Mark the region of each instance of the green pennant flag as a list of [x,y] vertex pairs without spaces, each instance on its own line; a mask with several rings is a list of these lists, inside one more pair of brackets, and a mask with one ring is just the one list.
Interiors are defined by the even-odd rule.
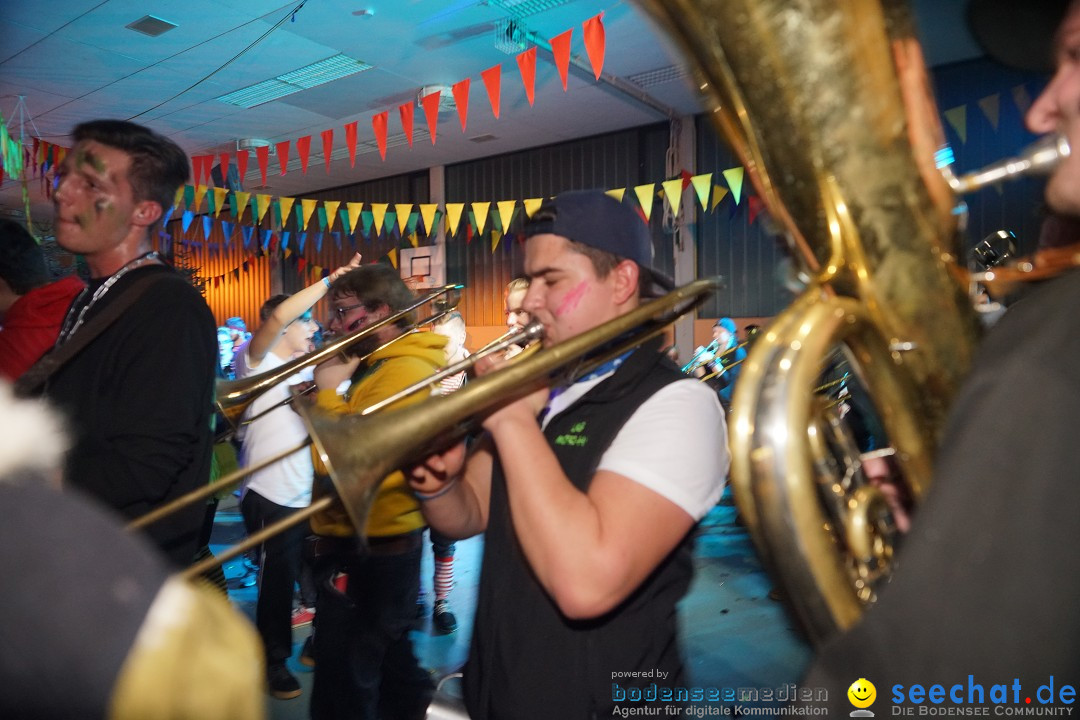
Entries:
[[349,214],[347,209],[343,208],[338,211],[343,230],[346,235],[351,235],[353,231],[349,221]]
[[363,210],[360,215],[363,233],[365,235],[370,235],[373,223],[373,213],[369,210]]
[[327,228],[328,223],[327,220],[328,220],[325,207],[320,205],[317,210],[318,216],[319,230],[324,232]]
[[391,233],[397,221],[397,212],[394,210],[389,210],[385,213],[383,226],[384,232]]
[[406,225],[405,234],[407,235],[411,235],[416,232],[416,228],[420,218],[419,212],[411,212]]
[[184,207],[190,209],[194,201],[194,187],[190,185],[185,185],[184,190]]

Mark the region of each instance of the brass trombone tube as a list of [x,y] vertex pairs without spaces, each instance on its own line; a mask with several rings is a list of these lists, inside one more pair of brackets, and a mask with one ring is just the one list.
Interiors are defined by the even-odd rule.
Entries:
[[125,529],[136,530],[151,524],[193,503],[206,498],[235,484],[248,475],[269,466],[310,445],[311,441],[307,440],[302,443],[275,454],[252,466],[240,468],[209,484],[202,486],[151,511],[129,522]]
[[942,167],[942,172],[950,186],[958,194],[969,194],[990,184],[1031,174],[1047,174],[1053,171],[1059,163],[1070,155],[1071,149],[1067,139],[1062,135],[1052,134],[1041,138],[1023,149],[1017,156],[1001,160],[978,170],[957,177],[949,166]]
[[504,350],[512,344],[518,344],[522,341],[532,341],[541,338],[544,330],[542,323],[535,321],[523,327],[505,334],[499,339],[466,358],[440,370],[433,375],[402,390],[364,409],[361,414],[368,415],[378,411],[394,403],[403,398],[430,387],[445,378],[470,369],[482,358]]

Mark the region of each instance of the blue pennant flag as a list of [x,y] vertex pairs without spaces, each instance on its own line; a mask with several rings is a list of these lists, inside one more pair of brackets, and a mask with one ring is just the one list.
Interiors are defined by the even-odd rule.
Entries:
[[194,216],[193,211],[185,210],[182,216],[182,228],[183,232],[187,232],[193,220]]
[[269,245],[272,233],[271,229],[268,228],[263,230],[262,237],[262,248],[265,252],[267,250]]
[[288,245],[290,239],[291,231],[285,230],[281,232],[281,246],[284,250]]
[[234,227],[232,222],[226,221],[221,221],[222,232],[225,239],[226,248],[230,246]]
[[298,232],[298,241],[299,251],[302,253],[306,244],[307,234],[306,232]]
[[211,231],[212,225],[212,218],[208,215],[202,216],[203,223],[204,238],[208,241],[210,238]]
[[241,226],[243,238],[243,243],[245,248],[249,247],[254,233],[254,226],[246,225]]
[[322,248],[323,236],[323,232],[317,232],[315,237],[316,241],[316,251],[321,253]]
[[162,221],[162,226],[167,226],[168,223],[175,209],[175,206],[170,206],[165,212]]
[[334,231],[331,233],[334,239],[336,247],[340,250],[342,246],[341,237],[341,232],[337,231]]

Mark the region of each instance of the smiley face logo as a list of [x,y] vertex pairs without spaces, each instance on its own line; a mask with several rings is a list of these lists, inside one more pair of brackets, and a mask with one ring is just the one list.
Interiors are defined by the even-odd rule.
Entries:
[[876,698],[876,688],[872,683],[864,678],[860,678],[851,684],[847,691],[848,698],[852,705],[857,708],[866,708],[873,704]]

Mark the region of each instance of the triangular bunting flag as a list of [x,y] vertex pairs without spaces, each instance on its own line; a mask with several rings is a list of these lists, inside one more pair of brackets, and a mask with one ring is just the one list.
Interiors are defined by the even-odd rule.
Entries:
[[681,201],[682,190],[683,191],[681,178],[668,180],[661,183],[663,188],[666,199],[674,217],[678,217],[679,208]]
[[328,226],[330,230],[332,230],[337,216],[337,210],[341,203],[341,201],[323,201],[326,215],[328,219]]
[[364,206],[364,202],[347,202],[348,214],[348,226],[354,230],[358,227],[357,220],[359,217]]
[[413,145],[414,113],[414,103],[410,101],[399,106],[399,114],[404,133],[407,139],[410,149]]
[[651,216],[655,183],[651,183],[634,187],[634,191],[646,220],[650,220]]
[[980,108],[994,130],[997,131],[999,126],[1000,102],[1000,96],[997,92],[993,94],[982,98],[978,102]]
[[405,225],[404,233],[412,236],[410,239],[415,245],[417,241],[415,237],[417,225],[419,221],[419,214],[410,210],[408,218]]
[[740,204],[741,197],[741,193],[744,177],[744,168],[740,167],[735,167],[723,171],[722,173],[731,191],[733,199],[736,205]]
[[500,227],[503,233],[509,232],[511,222],[512,222],[516,204],[516,200],[509,200],[505,201],[499,201],[497,204],[498,215],[500,223]]
[[501,72],[501,64],[480,72],[485,86],[494,117],[498,120],[500,112]]
[[321,131],[322,146],[326,171],[328,175],[330,171],[330,166],[333,147],[333,137],[334,133],[332,128]]
[[337,214],[340,219],[342,228],[346,235],[350,235],[353,233],[354,229],[349,220],[349,216],[348,211],[344,208],[339,209]]
[[306,232],[298,232],[297,243],[299,252],[303,252],[306,244],[307,234]]
[[1022,116],[1026,114],[1032,103],[1029,93],[1024,85],[1017,85],[1012,88],[1011,92],[1014,103]]
[[371,210],[361,213],[362,232],[366,239],[371,239],[371,232],[373,224],[373,218]]
[[712,173],[697,175],[690,178],[691,185],[693,185],[703,211],[707,209],[709,195],[712,184]]
[[221,208],[223,207],[229,191],[225,188],[219,188],[215,187],[213,190],[214,204],[215,204],[214,211],[214,216],[218,218]]
[[196,209],[198,208],[193,208],[195,188],[189,184],[184,187],[184,207],[188,209]]
[[266,186],[267,182],[269,146],[261,146],[256,148],[257,162],[260,170],[261,178],[261,185]]
[[301,199],[302,213],[302,221],[301,228],[306,231],[308,227],[311,217],[317,207],[318,201],[314,199],[308,199]]
[[318,206],[316,214],[318,221],[319,230],[323,231],[327,230],[328,222],[327,212],[325,206]]
[[251,192],[238,192],[240,191],[234,193],[234,198],[233,215],[238,221],[243,219],[244,212],[248,205]]
[[347,148],[349,153],[350,163],[350,167],[355,167],[357,140],[358,120],[344,125]]
[[182,231],[186,233],[188,230],[192,222],[194,217],[194,213],[189,210],[184,210],[182,217]]
[[242,184],[246,176],[249,159],[249,151],[245,149],[243,150],[238,150],[236,155],[238,170],[238,178]]
[[605,191],[605,195],[606,194],[622,203],[624,197],[626,188],[619,188]]
[[223,183],[227,183],[229,169],[231,158],[231,153],[227,152],[222,152],[219,156],[219,166]]
[[195,187],[194,194],[194,209],[197,213],[200,211],[203,200],[207,194],[209,188],[205,185],[200,184]]
[[374,230],[376,235],[382,234],[385,216],[387,212],[388,203],[372,203],[371,208],[374,224]]
[[597,80],[601,78],[605,55],[605,32],[602,22],[603,14],[602,12],[596,16],[587,20],[583,23],[584,39],[587,55]]
[[727,189],[717,185],[713,185],[713,199],[710,211],[714,211],[717,206],[729,192]]
[[452,86],[452,91],[461,124],[462,131],[465,132],[467,122],[470,79],[468,77]]
[[567,91],[568,72],[570,57],[570,49],[572,33],[572,28],[551,38],[550,42],[554,58],[562,84],[564,91]]
[[227,248],[231,242],[234,226],[232,222],[222,220],[221,223],[222,232]]
[[543,198],[531,198],[522,200],[524,209],[528,218],[531,218],[536,211],[540,207],[543,202]]
[[432,203],[430,204],[419,204],[420,214],[424,224],[425,232],[431,237],[435,232],[435,216],[437,209],[437,204]]
[[[396,225],[397,218],[397,214],[396,210],[390,210],[385,213],[384,220],[383,229],[389,237]],[[401,233],[399,232],[399,238]]]
[[534,105],[536,61],[536,47],[534,46],[516,56],[516,60],[519,68],[528,101],[530,106]]
[[475,221],[478,234],[482,234],[486,225],[491,204],[489,200],[486,202],[473,202],[471,206]]
[[464,203],[445,203],[446,215],[449,234],[454,237],[457,234],[464,208]]
[[204,239],[208,241],[210,237],[212,226],[213,219],[208,215],[202,215],[202,222],[204,234]]
[[176,207],[180,206],[185,197],[186,190],[188,186],[185,185],[177,188],[174,198],[173,206]]
[[242,225],[241,229],[243,240],[243,244],[245,248],[250,246],[253,236],[254,230],[254,226],[248,225]]
[[748,222],[752,225],[764,208],[764,203],[757,195],[749,195],[747,199],[748,205]]
[[373,129],[382,161],[385,161],[386,156],[387,140],[388,110],[373,116],[372,121]]
[[960,105],[945,111],[944,114],[947,120],[956,132],[959,137],[962,144],[966,144],[967,133],[966,120],[966,105]]
[[306,176],[310,151],[311,137],[310,135],[297,138],[297,148],[301,163],[302,174]]
[[399,203],[394,205],[397,218],[397,224],[399,233],[403,236],[405,235],[405,227],[412,209],[412,203]]
[[280,215],[282,219],[282,225],[286,224],[295,201],[295,198],[291,197],[280,197],[278,201],[280,210]]
[[392,265],[396,270],[398,267],[398,253],[397,248],[393,248],[387,253],[387,257]]
[[493,255],[498,246],[500,241],[503,236],[503,233],[496,229],[492,229],[491,234],[491,251]]
[[255,197],[257,213],[258,213],[258,223],[262,222],[266,213],[270,206],[271,202],[271,196],[266,194],[256,194]]
[[286,176],[290,150],[290,141],[286,140],[276,144],[276,151],[282,176]]
[[435,145],[436,138],[439,106],[441,95],[441,91],[437,90],[422,97],[421,101],[424,111],[428,127],[432,145]]
[[288,252],[292,252],[288,247],[291,236],[291,231],[281,231],[281,246]]

